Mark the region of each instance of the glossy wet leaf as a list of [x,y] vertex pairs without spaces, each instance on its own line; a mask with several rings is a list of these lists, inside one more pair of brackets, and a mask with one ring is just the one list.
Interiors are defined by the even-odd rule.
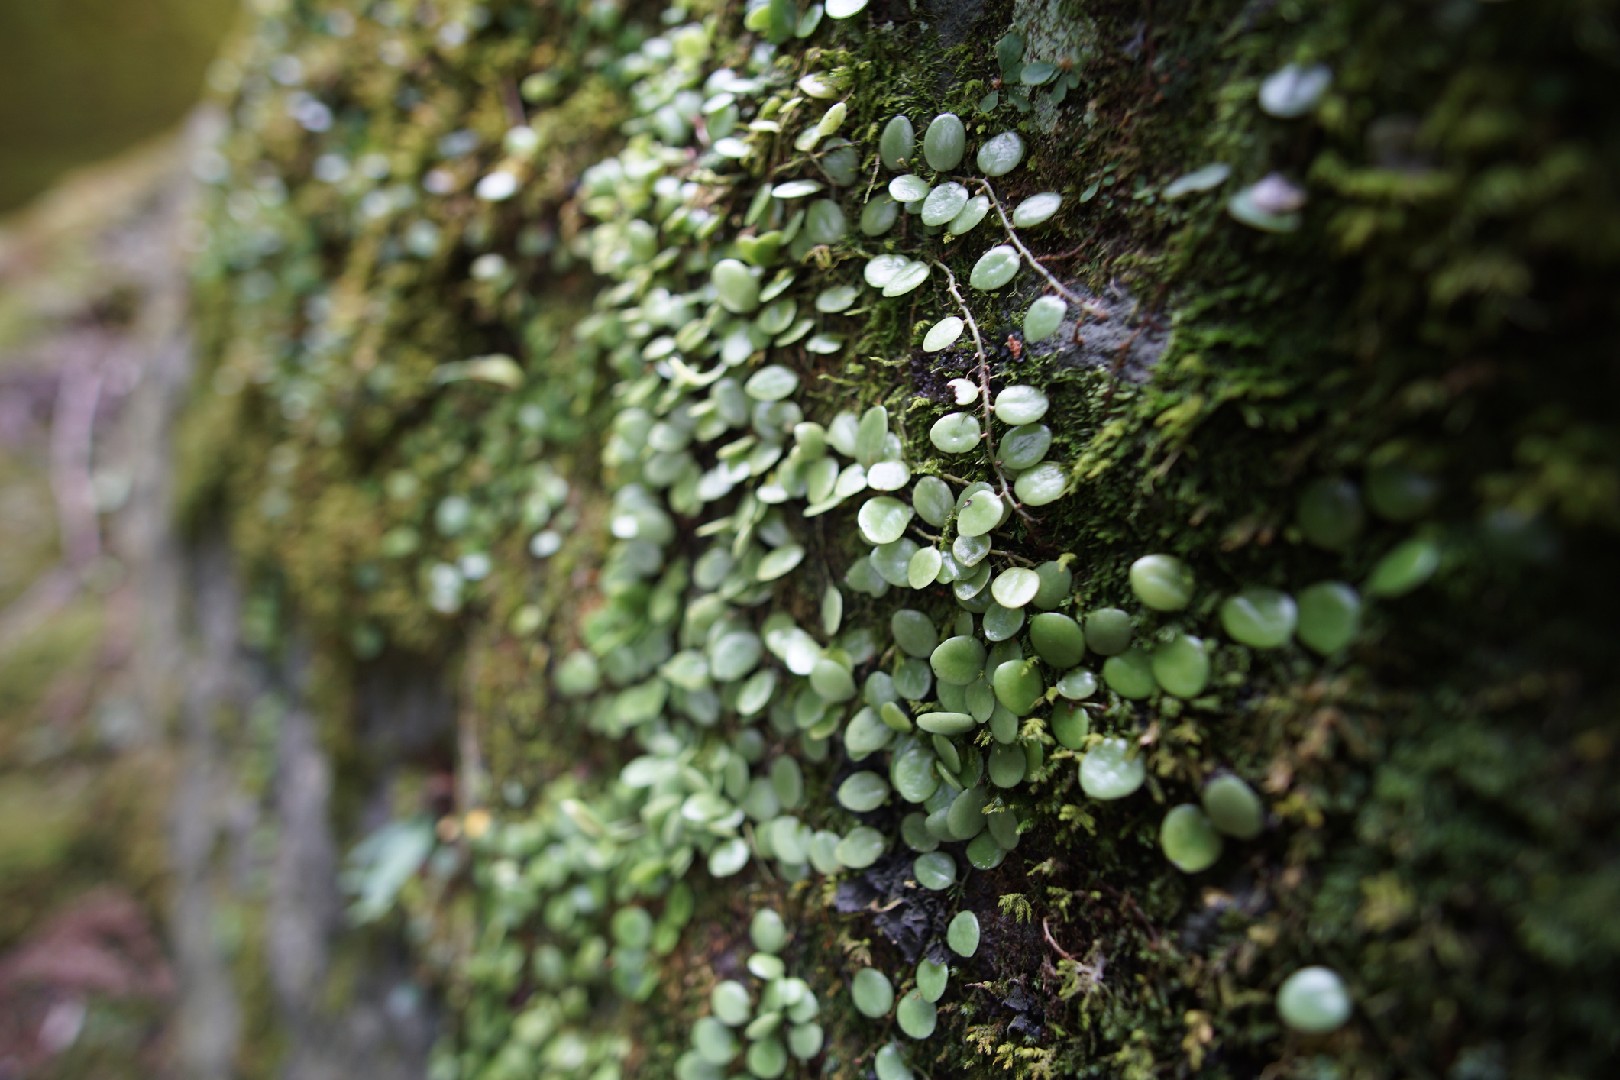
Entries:
[[948,947],[958,955],[965,958],[971,958],[977,951],[980,941],[980,927],[978,917],[971,911],[964,911],[954,916],[947,928],[946,938]]
[[930,1002],[937,1002],[942,998],[947,987],[949,970],[945,964],[924,958],[917,966],[916,980],[918,993]]
[[924,134],[923,149],[925,159],[931,168],[943,172],[955,169],[965,155],[966,133],[962,122],[955,114],[945,113],[937,116],[931,121]]
[[1129,572],[1130,583],[1139,600],[1148,607],[1160,611],[1180,611],[1190,603],[1193,592],[1193,578],[1190,568],[1179,559],[1169,555],[1154,554],[1141,557],[1134,561]]
[[1275,649],[1287,644],[1292,638],[1297,621],[1297,608],[1294,599],[1287,594],[1271,588],[1249,586],[1222,602],[1219,612],[1223,629],[1235,642],[1259,649]]
[[1033,424],[1043,418],[1049,407],[1049,400],[1046,394],[1037,387],[1026,385],[1012,385],[1004,388],[996,395],[993,410],[998,420],[1012,426]]
[[929,438],[934,447],[944,453],[951,454],[964,453],[976,447],[982,435],[978,418],[969,413],[953,412],[942,417],[930,427]]
[[1353,1003],[1348,990],[1338,973],[1324,966],[1310,966],[1295,971],[1282,983],[1277,995],[1278,1014],[1289,1028],[1311,1035],[1323,1035],[1341,1028],[1349,1019],[1353,1010]]
[[903,174],[892,179],[887,186],[888,195],[899,204],[908,204],[922,200],[929,194],[931,187],[927,181],[915,174]]
[[1223,184],[1231,174],[1231,167],[1223,163],[1211,163],[1180,176],[1166,185],[1162,192],[1162,197],[1168,201],[1174,201],[1191,194],[1211,190]]
[[913,261],[898,271],[882,288],[883,296],[894,297],[906,294],[921,286],[928,278],[932,271],[928,264],[918,261]]
[[1146,773],[1145,764],[1141,757],[1132,753],[1130,745],[1122,738],[1107,738],[1085,754],[1081,761],[1079,773],[1082,790],[1090,797],[1101,800],[1111,800],[1125,797],[1137,791],[1145,781]]
[[737,837],[722,842],[711,851],[708,860],[708,868],[712,876],[719,878],[731,876],[737,873],[746,866],[749,859],[749,852],[746,842]]
[[925,352],[938,352],[951,346],[960,338],[965,328],[965,321],[956,316],[948,316],[932,326],[924,336],[922,347]]
[[1023,608],[1007,608],[998,603],[992,603],[982,616],[982,630],[987,640],[994,642],[1007,640],[1015,636],[1023,626],[1025,621],[1025,613]]
[[879,142],[879,153],[884,166],[893,171],[898,171],[909,166],[914,152],[914,128],[910,120],[901,114],[891,118],[884,127]]
[[894,994],[892,983],[882,972],[872,968],[863,968],[856,972],[851,981],[851,996],[857,1010],[869,1018],[877,1019],[886,1016],[894,1005]]
[[858,291],[854,286],[841,285],[828,288],[817,295],[814,305],[818,311],[825,313],[833,313],[845,311],[852,307],[858,296]]
[[1250,785],[1232,773],[1222,773],[1205,784],[1201,796],[1201,804],[1212,825],[1220,832],[1239,839],[1250,840],[1259,835],[1264,826],[1265,808],[1260,798]]
[[1003,132],[986,141],[977,153],[977,164],[980,172],[989,177],[999,177],[1012,171],[1021,162],[1024,152],[1024,141],[1016,132]]
[[1062,204],[1062,197],[1054,192],[1043,192],[1025,198],[1014,210],[1011,216],[1014,226],[1020,228],[1031,228],[1047,221],[1059,210]]
[[970,497],[958,516],[957,525],[960,535],[971,538],[981,536],[988,533],[1001,523],[1006,511],[1001,499],[992,492],[980,490]]
[[1353,641],[1360,628],[1361,601],[1356,591],[1348,584],[1330,581],[1314,584],[1301,591],[1297,598],[1298,616],[1297,635],[1302,644],[1323,656],[1330,656],[1340,651]]
[[1207,869],[1217,861],[1223,848],[1222,839],[1202,810],[1193,804],[1181,804],[1171,809],[1162,821],[1159,836],[1161,849],[1171,863],[1184,873],[1197,873]]
[[1057,332],[1067,314],[1067,306],[1063,300],[1055,296],[1045,296],[1036,300],[1026,313],[1023,323],[1023,332],[1026,343],[1034,343],[1047,339]]
[[1440,551],[1438,545],[1430,539],[1419,537],[1402,542],[1382,557],[1374,566],[1364,586],[1366,593],[1371,596],[1390,598],[1402,596],[1425,584],[1440,566]]
[[871,490],[887,492],[899,491],[909,483],[911,476],[909,468],[902,461],[879,461],[870,466],[867,471],[867,484]]
[[1016,249],[1009,245],[996,245],[979,257],[970,274],[969,283],[973,288],[985,291],[992,291],[1007,285],[1018,272],[1021,261]]
[[1033,570],[1021,567],[1011,567],[1001,572],[992,582],[991,590],[996,602],[1007,608],[1021,608],[1030,603],[1038,590],[1040,583],[1039,578]]
[[967,204],[969,197],[968,190],[959,183],[947,182],[934,186],[924,199],[920,217],[925,225],[935,226],[944,225],[954,220]]
[[890,254],[880,254],[868,260],[863,270],[863,278],[870,287],[883,289],[911,264],[911,260],[902,255]]
[[777,199],[784,200],[791,200],[808,197],[822,190],[823,185],[817,181],[809,180],[794,180],[776,184],[772,189],[772,196]]
[[919,855],[914,863],[913,874],[919,885],[931,891],[939,891],[949,887],[956,879],[956,869],[954,861],[948,853],[936,851]]
[[888,544],[900,539],[913,515],[913,509],[893,496],[882,495],[871,498],[863,504],[857,515],[857,520],[862,536],[869,543],[876,545]]

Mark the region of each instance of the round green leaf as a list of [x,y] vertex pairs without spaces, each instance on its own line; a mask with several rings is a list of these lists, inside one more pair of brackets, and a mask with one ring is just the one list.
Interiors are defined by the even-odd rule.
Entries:
[[711,1008],[715,1017],[727,1026],[736,1027],[743,1025],[749,1020],[752,1012],[752,1004],[747,990],[742,983],[732,980],[726,980],[717,984],[711,993]]
[[946,113],[935,117],[926,129],[923,142],[924,158],[932,169],[943,172],[954,169],[960,163],[965,152],[966,134],[963,122],[954,114]]
[[1180,560],[1170,555],[1154,554],[1139,558],[1132,565],[1129,572],[1130,583],[1139,600],[1148,607],[1160,611],[1175,611],[1184,609],[1191,601],[1193,589],[1192,571]]
[[807,211],[804,228],[809,239],[816,244],[833,244],[843,239],[848,232],[848,223],[841,207],[836,201],[829,199],[822,199],[811,204]]
[[907,582],[911,588],[921,590],[934,583],[943,565],[943,556],[938,549],[931,547],[921,547],[911,557],[907,566]]
[[863,208],[857,223],[862,234],[868,236],[878,236],[888,231],[898,219],[902,207],[885,192],[877,194],[868,201]]
[[1013,485],[1015,496],[1025,505],[1038,507],[1050,504],[1063,496],[1068,485],[1068,473],[1055,462],[1046,461],[1038,464],[1018,476]]
[[986,655],[985,647],[972,635],[958,635],[947,639],[939,644],[930,655],[930,665],[935,675],[944,683],[965,687],[983,674]]
[[997,700],[1006,708],[1019,717],[1028,715],[1045,695],[1046,687],[1037,666],[1033,661],[1017,660],[1008,660],[996,666],[991,681]]
[[970,958],[975,954],[980,942],[980,922],[972,911],[965,911],[956,915],[948,925],[946,939],[951,950],[961,957]]
[[982,629],[985,637],[992,642],[1006,641],[1016,635],[1023,626],[1026,614],[1022,608],[1007,608],[998,603],[992,603],[982,616]]
[[802,1061],[806,1061],[816,1056],[821,1050],[824,1043],[824,1032],[820,1025],[815,1023],[798,1023],[790,1030],[788,1038],[788,1048],[793,1057]]
[[1298,596],[1298,636],[1301,642],[1320,655],[1330,656],[1345,648],[1359,631],[1361,602],[1355,590],[1347,584],[1329,581],[1315,584],[1301,591]]
[[895,297],[911,292],[924,283],[931,274],[931,269],[928,264],[918,261],[913,261],[893,276],[889,282],[882,287],[884,297]]
[[957,182],[947,182],[934,186],[925,197],[920,215],[925,225],[934,226],[944,225],[954,220],[967,204],[969,197],[968,190]]
[[1023,331],[1026,342],[1033,343],[1044,340],[1058,331],[1067,313],[1067,306],[1063,300],[1055,296],[1043,296],[1033,303],[1024,318]]
[[722,1066],[728,1064],[736,1055],[737,1043],[734,1033],[715,1017],[700,1017],[693,1024],[691,1033],[692,1045],[700,1058],[711,1065]]
[[917,990],[927,1001],[936,1002],[941,999],[947,987],[949,970],[945,964],[924,958],[917,966]]
[[795,544],[789,544],[771,551],[761,558],[755,575],[759,581],[765,582],[777,580],[794,569],[802,562],[805,552],[802,546]]
[[894,789],[906,801],[913,804],[922,804],[935,793],[941,782],[935,767],[936,759],[931,749],[922,741],[914,738],[902,741],[901,749],[892,757],[890,775]]
[[863,277],[868,285],[881,290],[891,283],[897,276],[911,264],[911,260],[902,255],[892,254],[880,254],[868,260],[863,270]]
[[1130,647],[1133,631],[1131,617],[1123,610],[1111,607],[1099,609],[1088,614],[1085,620],[1085,630],[1086,644],[1091,651],[1103,656],[1112,656],[1122,653]]
[[982,222],[989,212],[990,202],[987,196],[979,195],[970,199],[947,227],[947,233],[953,236],[965,234]]
[[729,311],[739,314],[746,314],[755,310],[759,304],[760,285],[752,271],[739,259],[720,259],[711,270],[711,278],[721,305]]
[[1258,649],[1271,649],[1283,646],[1292,638],[1297,620],[1297,609],[1294,599],[1287,594],[1274,589],[1250,586],[1223,601],[1220,608],[1221,623],[1227,634],[1236,642]]
[[857,515],[857,522],[863,537],[871,544],[880,545],[892,543],[901,538],[913,515],[912,508],[892,496],[880,495],[869,499],[861,508]]
[[1097,687],[1096,677],[1091,671],[1081,668],[1076,668],[1065,673],[1059,680],[1057,686],[1060,695],[1068,699],[1077,701],[1089,698],[1095,694]]
[[993,291],[1008,284],[1017,273],[1021,261],[1017,251],[1010,245],[996,245],[979,257],[970,274],[969,283],[974,288],[985,291]]
[[941,452],[949,454],[964,453],[974,448],[980,440],[981,430],[978,419],[970,413],[954,412],[941,417],[930,427],[930,442]]
[[1031,602],[1039,589],[1040,581],[1035,571],[1021,567],[1011,567],[1001,572],[992,582],[991,591],[996,602],[1007,608],[1021,608]]
[[1010,172],[1021,162],[1024,152],[1024,142],[1016,132],[1004,132],[993,137],[984,143],[977,154],[977,162],[980,172],[989,177],[998,177]]
[[878,491],[897,491],[905,487],[910,479],[910,469],[901,461],[878,461],[867,469],[867,484],[870,489]]
[[1046,394],[1038,388],[1030,385],[1012,385],[1004,388],[997,394],[994,405],[995,416],[1004,423],[1014,426],[1032,424],[1044,417],[1049,407],[1049,400]]
[[929,193],[931,188],[927,181],[915,174],[903,174],[892,179],[887,186],[888,195],[898,203],[907,204],[923,200]]
[[858,826],[837,843],[836,857],[843,866],[853,869],[863,869],[874,864],[882,854],[887,845],[884,835],[876,830],[866,826]]
[[1062,202],[1061,196],[1053,192],[1042,192],[1024,199],[1014,210],[1011,216],[1014,226],[1021,228],[1033,227],[1044,222],[1054,215],[1061,206]]
[[1331,69],[1321,64],[1307,66],[1288,64],[1265,79],[1259,88],[1258,99],[1261,108],[1273,117],[1291,119],[1302,116],[1314,109],[1333,81]]
[[755,1041],[750,1047],[746,1056],[747,1067],[752,1076],[764,1080],[772,1080],[785,1074],[787,1063],[787,1053],[781,1042],[774,1038],[767,1037]]
[[914,1080],[914,1074],[905,1059],[903,1053],[897,1045],[891,1043],[881,1047],[874,1057],[873,1065],[877,1080]]
[[1221,838],[1201,809],[1191,804],[1181,804],[1171,809],[1162,821],[1160,832],[1160,844],[1162,850],[1171,863],[1184,873],[1193,874],[1205,870],[1218,860],[1223,846]]
[[899,1026],[904,1033],[915,1039],[924,1039],[933,1034],[937,1021],[936,1007],[914,989],[902,997],[897,1008],[896,1015]]
[[1075,620],[1064,614],[1053,612],[1038,613],[1030,620],[1029,633],[1032,646],[1042,659],[1060,671],[1074,667],[1085,654],[1085,638],[1080,626]]
[[933,734],[949,736],[964,733],[973,729],[977,724],[972,715],[964,712],[942,711],[933,711],[919,714],[916,719],[916,724],[921,730]]
[[785,946],[788,936],[786,926],[780,915],[772,909],[766,908],[755,913],[750,923],[750,938],[757,950],[768,953],[778,953]]
[[1440,560],[1440,548],[1431,540],[1419,537],[1404,541],[1386,554],[1375,564],[1364,587],[1368,595],[1389,598],[1405,595],[1428,581],[1438,568]]
[[957,525],[959,535],[968,538],[978,537],[989,533],[1001,523],[1006,510],[1000,498],[991,491],[981,490],[970,497],[958,516]]
[[1264,825],[1265,808],[1258,794],[1242,779],[1230,773],[1222,773],[1205,784],[1201,797],[1202,806],[1212,825],[1221,832],[1242,840],[1251,840],[1260,834]]
[[949,887],[956,879],[956,870],[954,860],[945,852],[935,851],[919,855],[914,863],[914,876],[919,884],[932,891],[939,891]]
[[948,484],[936,476],[924,476],[917,480],[912,493],[912,501],[917,514],[928,524],[937,528],[943,526],[955,508],[955,499]]
[[1284,1023],[1295,1030],[1312,1035],[1328,1034],[1348,1022],[1353,1009],[1351,997],[1341,977],[1331,969],[1320,965],[1298,969],[1283,982],[1277,994],[1277,1010]]
[[834,313],[848,310],[854,303],[858,296],[858,291],[854,286],[846,285],[829,287],[818,294],[814,305],[818,311],[825,313]]
[[1070,749],[1081,749],[1089,732],[1089,715],[1082,709],[1062,701],[1054,709],[1050,719],[1050,728],[1054,737],[1060,745]]
[[909,119],[903,115],[898,115],[891,118],[886,124],[880,137],[879,152],[883,165],[893,171],[898,171],[909,166],[914,150],[914,128]]
[[928,330],[923,339],[922,347],[925,352],[939,352],[953,345],[961,336],[965,328],[964,320],[956,316],[948,316],[938,322]]
[[1145,781],[1146,774],[1145,763],[1141,757],[1132,754],[1129,744],[1122,738],[1106,738],[1083,756],[1079,770],[1079,774],[1082,790],[1090,797],[1101,800],[1111,800],[1126,797],[1140,788]]
[[908,655],[919,657],[929,657],[939,643],[936,629],[932,620],[922,612],[909,609],[895,611],[890,620],[891,632],[897,644]]
[[1011,788],[1021,784],[1025,777],[1027,760],[1025,752],[1019,745],[995,745],[991,750],[989,758],[988,773],[993,785],[1002,788]]
[[1154,679],[1165,692],[1181,698],[1197,697],[1207,687],[1210,675],[1210,663],[1207,651],[1201,638],[1178,632],[1168,640],[1157,645],[1151,655],[1151,665]]
[[839,803],[847,809],[856,813],[865,813],[876,809],[887,801],[891,789],[886,780],[875,772],[861,771],[853,774],[840,785],[837,795]]
[[1102,675],[1110,689],[1120,696],[1128,699],[1137,700],[1151,696],[1157,685],[1149,655],[1140,648],[1131,648],[1120,654],[1108,658],[1103,665]]
[[997,455],[1004,467],[1015,470],[1026,470],[1040,463],[1050,448],[1052,441],[1052,431],[1044,424],[1027,424],[1014,427],[1003,436],[997,448]]
[[720,842],[710,853],[708,859],[708,868],[712,876],[719,878],[732,876],[739,872],[746,866],[749,859],[749,852],[746,842],[738,837]]
[[868,1018],[877,1019],[886,1016],[894,1004],[894,992],[891,982],[885,974],[873,968],[863,968],[856,972],[851,981],[851,993],[856,1009]]

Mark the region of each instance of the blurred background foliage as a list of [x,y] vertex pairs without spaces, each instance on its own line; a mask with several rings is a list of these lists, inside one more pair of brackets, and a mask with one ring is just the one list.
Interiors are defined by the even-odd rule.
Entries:
[[2,0],[0,14],[0,140],[0,213],[13,209],[41,191],[63,171],[107,155],[152,136],[177,122],[198,97],[209,61],[236,16],[238,4],[228,0]]

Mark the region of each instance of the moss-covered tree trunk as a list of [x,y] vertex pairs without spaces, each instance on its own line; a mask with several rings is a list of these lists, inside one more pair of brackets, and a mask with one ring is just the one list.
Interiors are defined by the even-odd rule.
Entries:
[[[226,530],[247,580],[245,646],[285,674],[334,774],[327,820],[345,845],[353,918],[403,931],[419,984],[444,1005],[433,1077],[973,1076],[1562,1077],[1600,1076],[1620,1040],[1613,545],[1620,520],[1615,358],[1617,118],[1606,106],[1620,59],[1612,2],[1083,2],[683,5],[347,2],[270,4],[231,60],[230,134],[198,164],[214,191],[197,281],[205,366],[182,431],[189,522],[201,535]],[[328,932],[347,964],[325,954],[299,985],[336,1014],[365,974],[360,931]],[[441,692],[454,701],[452,731],[406,722],[412,700]]]

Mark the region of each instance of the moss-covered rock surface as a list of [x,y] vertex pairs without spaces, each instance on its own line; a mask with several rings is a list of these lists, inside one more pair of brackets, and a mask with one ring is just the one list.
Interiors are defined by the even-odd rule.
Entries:
[[[1612,2],[1371,2],[676,3],[267,2],[217,78],[231,85],[229,133],[194,165],[210,192],[196,282],[202,366],[180,435],[190,527],[227,530],[252,588],[243,632],[268,657],[310,642],[303,682],[334,760],[352,920],[400,927],[444,1015],[433,1077],[1448,1077],[1597,1077],[1620,1050],[1620,891],[1612,552],[1620,527],[1620,438],[1614,426],[1620,115],[1605,107],[1620,63],[1620,22]],[[356,706],[406,670],[449,688],[457,723],[387,775],[387,823],[346,795],[379,782],[359,747],[390,722]]]

